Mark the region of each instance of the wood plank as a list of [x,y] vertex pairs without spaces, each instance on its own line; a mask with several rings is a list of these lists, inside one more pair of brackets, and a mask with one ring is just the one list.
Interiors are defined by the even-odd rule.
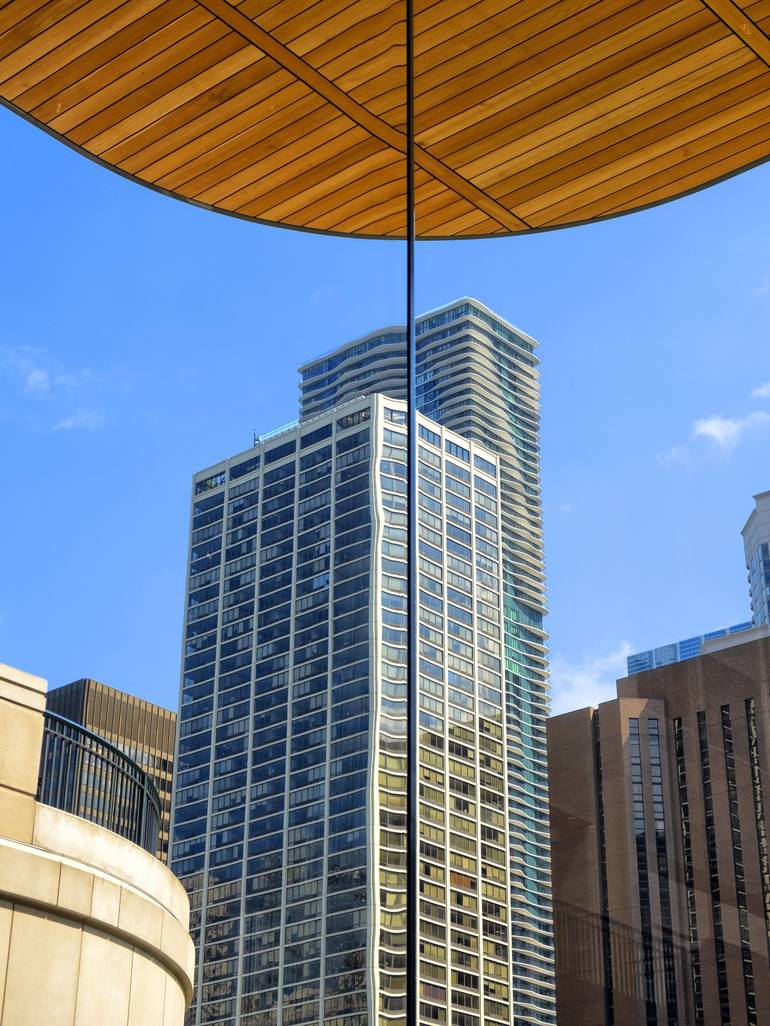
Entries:
[[[285,184],[260,197],[259,202],[260,216],[273,220],[291,216],[297,211],[306,209],[316,199],[319,204],[331,200],[336,204],[343,193],[336,184],[350,185],[362,181],[369,185],[371,191],[377,188],[383,176],[387,178],[393,158],[391,151],[376,140],[367,138],[350,152],[337,155],[334,159],[318,166],[297,181],[290,178]],[[232,200],[233,208],[241,212],[250,212],[256,208],[252,205],[238,205],[239,192]]]
[[301,218],[303,222],[322,230],[338,230],[339,225],[344,225],[353,231],[371,234],[368,225],[371,220],[371,212],[374,207],[379,211],[380,218],[386,221],[389,229],[399,224],[403,227],[405,219],[403,196],[403,190],[400,184],[403,179],[396,169],[391,169],[385,181],[378,181],[377,186],[369,190],[360,189],[340,206],[335,203],[327,204],[331,209],[314,206],[298,211],[295,216]]
[[[288,73],[264,57],[259,65],[246,70],[243,74],[253,76],[258,83],[266,77],[272,67],[275,83],[253,88],[246,78],[239,79],[243,92],[238,96],[238,82],[230,78],[213,93],[200,95],[101,155],[108,160],[124,160],[125,169],[134,172],[146,169],[150,175],[164,175],[197,155],[226,141],[228,119],[233,118],[230,128],[233,138],[243,130],[263,120],[263,112],[274,106],[292,102],[304,93],[305,87],[294,80],[292,93],[281,93],[288,79]],[[333,72],[352,63],[352,59],[366,58],[369,47],[360,47],[354,56],[347,54],[333,62]],[[161,161],[162,168],[150,172],[149,165]],[[141,151],[144,144],[149,147],[146,154]],[[377,66],[374,59],[369,65]]]
[[[340,168],[348,183],[355,180],[350,169],[357,161],[370,160],[374,169],[388,168],[391,162],[390,152],[379,143],[364,135],[359,127],[348,129],[350,152],[333,150],[315,163],[307,163],[306,155],[283,162],[277,169],[263,178],[240,176],[233,180],[228,193],[228,183],[222,183],[217,192],[214,202],[225,202],[234,209],[265,209],[276,204],[288,202],[295,195],[300,198],[291,209],[293,213],[307,204],[332,197],[329,201],[338,204],[346,199],[352,189],[337,193],[319,174],[318,167]],[[373,176],[370,183],[374,187],[376,180]]]
[[[174,80],[166,77],[150,84],[147,89],[146,105],[134,106],[133,112],[116,123],[111,124],[97,135],[89,138],[87,142],[88,148],[94,152],[100,154],[180,106],[188,100],[215,86],[238,71],[258,61],[260,57],[252,48],[244,47],[210,64],[211,58],[215,56],[220,45],[224,54],[230,48],[231,40],[226,38],[219,44],[208,47],[201,57],[201,71],[194,77],[189,79],[180,74],[183,81],[174,88],[168,89],[169,85],[173,86]],[[88,133],[93,130],[92,122],[89,122]],[[80,132],[82,125],[76,131]]]
[[368,199],[361,197],[354,208],[346,204],[340,211],[336,218],[332,215],[328,215],[313,222],[314,226],[323,230],[329,230],[330,225],[350,227],[354,235],[370,238],[395,238],[399,233],[403,236],[405,221],[403,194],[398,192],[397,183],[387,191],[379,190]]
[[570,147],[542,162],[534,162],[514,176],[514,190],[497,196],[499,201],[514,208],[535,198],[557,190],[579,176],[589,174],[632,152],[636,152],[657,141],[667,133],[687,126],[711,114],[725,109],[733,102],[738,103],[770,87],[770,77],[752,62],[737,71],[728,72],[713,83],[714,93],[704,102],[701,90],[694,89],[668,102],[664,106],[644,113],[628,122],[620,133],[614,128],[597,134],[577,146]]
[[[658,204],[697,190],[729,177],[743,170],[766,162],[770,157],[770,139],[763,139],[739,150],[733,147],[715,157],[708,155],[712,162],[658,188],[646,193],[639,193],[634,197],[632,210]],[[607,211],[608,216],[615,216],[627,212],[628,208],[625,204]]]
[[[693,96],[703,93],[704,88],[726,75],[748,70],[749,76],[761,66],[741,49],[728,56],[660,88],[652,93],[644,94],[596,120],[595,126],[588,118],[576,128],[566,131],[555,146],[553,131],[549,140],[538,139],[538,145],[518,147],[516,158],[506,160],[483,176],[494,195],[503,196],[515,190],[519,176],[546,160],[564,155],[573,166],[572,151],[600,136],[606,137],[611,133],[619,134],[630,133],[629,127],[637,117],[646,115],[659,121],[668,119],[669,105],[674,98],[688,96],[691,105],[698,105]],[[637,149],[642,144],[636,139]]]
[[[224,20],[269,55],[367,130],[373,136],[392,148],[405,152],[405,142],[403,133],[398,132],[362,107],[295,55],[280,46],[267,33],[263,33],[247,19],[241,19],[226,0],[197,0],[213,13]],[[520,220],[478,191],[467,181],[428,152],[417,146],[414,159],[430,173],[444,181],[456,192],[474,202],[505,226],[516,229],[521,226]]]
[[514,174],[523,161],[527,163],[533,158],[525,155],[537,151],[535,159],[540,159],[586,138],[596,131],[605,130],[611,123],[620,126],[631,116],[664,103],[667,92],[686,91],[685,81],[688,75],[699,81],[708,81],[714,74],[707,69],[719,60],[721,69],[739,68],[754,59],[731,37],[727,37],[702,51],[648,75],[642,83],[634,83],[584,106],[560,122],[552,122],[510,143],[506,133],[501,133],[499,154],[507,159],[499,160],[496,153],[486,153],[461,168],[461,173],[471,176],[482,188]]
[[474,51],[477,47],[482,52],[485,44],[510,34],[519,42],[536,35],[595,4],[596,0],[571,0],[568,11],[560,0],[544,0],[535,4],[527,3],[512,3],[505,0],[485,0],[464,3],[460,0],[449,2],[443,1],[422,12],[415,10],[414,37],[416,62],[424,67],[435,67],[457,53],[455,43],[459,39],[472,39]]
[[697,152],[699,144],[708,145],[711,139],[723,135],[728,137],[740,134],[735,122],[742,122],[748,127],[756,118],[760,123],[770,118],[770,92],[764,91],[740,103],[732,104],[718,114],[713,113],[704,119],[678,131],[667,132],[659,141],[610,164],[590,175],[581,176],[553,193],[544,195],[523,206],[525,216],[539,222],[559,219],[564,212],[583,202],[579,198],[598,190],[603,190],[609,181],[631,179],[638,169],[655,161],[672,163],[673,150],[679,153]]
[[50,4],[52,0],[13,0],[13,3],[5,3],[0,9],[0,52],[7,52],[3,40],[3,36],[11,29],[43,7]]
[[[86,44],[80,54],[70,56],[66,49],[69,43],[53,52],[58,68],[51,74],[53,60],[45,55],[7,82],[3,88],[4,94],[29,111],[39,110],[35,116],[46,121],[56,109],[56,96],[71,88],[100,68],[105,68],[112,59],[120,55],[124,61],[129,61],[132,46],[197,7],[195,0],[175,0],[174,4],[166,0],[129,0],[125,7],[133,19],[122,26],[122,15],[116,11],[107,22],[108,36],[98,44],[90,45]],[[82,34],[72,41],[73,47],[83,39]],[[92,31],[96,34],[101,26],[97,23]]]
[[[254,61],[257,55],[239,39],[226,32],[214,21],[197,30],[190,39],[181,41],[137,68],[122,82],[113,83],[69,111],[63,116],[71,126],[67,128],[69,136],[77,142],[106,148],[106,138],[125,137],[139,126],[150,122],[158,114],[157,105],[167,97],[195,95],[195,82],[206,72],[213,72],[215,78],[224,78]],[[194,52],[187,60],[180,59],[187,44]],[[58,117],[50,123],[55,127],[63,119]]]
[[[31,110],[35,116],[47,121],[56,131],[68,131],[114,102],[123,99],[146,80],[153,67],[158,69],[167,67],[169,50],[175,45],[184,45],[185,40],[209,26],[209,33],[217,30],[215,20],[194,6],[188,12],[159,27],[143,40],[141,45],[119,53],[103,62],[99,61],[90,72],[82,74],[68,86],[58,88],[43,101]],[[191,53],[195,53],[196,47],[191,43]]]
[[[403,232],[403,0],[194,0],[96,0],[16,0],[12,14],[0,7],[0,94],[78,145],[134,174],[202,204],[269,221],[308,222],[319,229],[388,236]],[[770,21],[770,0],[743,5],[732,0],[570,0],[433,0],[417,3],[419,128],[417,157],[419,230],[429,237],[520,232],[533,223],[549,225],[618,210],[738,165],[734,153],[755,155],[765,146],[770,118],[770,48],[759,22]]]
[[576,109],[625,85],[640,81],[657,70],[669,66],[703,47],[726,37],[724,29],[712,21],[707,14],[700,13],[635,41],[632,48],[612,47],[612,52],[604,52],[597,63],[588,63],[586,54],[581,54],[579,61],[548,67],[530,79],[519,82],[512,95],[505,82],[503,90],[476,105],[475,115],[466,109],[454,116],[449,111],[451,121],[436,127],[431,148],[443,158],[451,161],[453,152],[473,150],[477,156],[498,145],[496,129],[502,127],[508,140],[514,139],[516,124],[528,129],[531,118],[542,124],[555,118],[556,104],[565,112]]
[[770,67],[770,40],[758,27],[747,13],[730,0],[701,0],[759,59]]
[[[648,190],[648,183],[654,181],[663,194],[682,178],[697,178],[701,168],[724,163],[726,168],[730,166],[730,159],[735,152],[740,152],[747,148],[764,147],[766,154],[770,154],[770,110],[766,108],[746,121],[747,131],[739,134],[730,125],[699,141],[697,145],[685,147],[680,151],[682,159],[672,163],[668,154],[649,162],[617,180],[614,188],[605,186],[598,190],[589,190],[582,196],[583,202],[572,203],[569,208],[569,218],[582,220],[594,216],[593,212],[600,206],[609,211],[620,209],[644,196]],[[548,220],[538,221],[538,225],[560,223],[561,219],[557,216]]]
[[124,0],[52,0],[50,5],[12,29],[3,40],[2,57],[0,61],[0,85],[42,56],[49,53],[70,38],[120,5]]
[[[542,76],[522,87],[510,124],[491,139],[480,127],[486,120],[479,111],[479,131],[475,139],[466,131],[457,147],[465,162],[493,151],[516,146],[517,141],[534,130],[556,121],[561,116],[587,107],[624,87],[643,88],[643,82],[653,74],[680,64],[686,57],[726,38],[722,27],[714,24],[698,31],[701,20],[698,16],[683,23],[690,30],[682,36],[677,25],[649,37],[640,48],[634,47],[634,60],[629,60],[628,50],[622,50],[607,57],[601,66],[601,75],[593,64],[564,79],[558,70]],[[457,160],[451,139],[437,149],[452,164]]]
[[[209,149],[214,150],[233,139],[250,126],[255,126],[270,116],[270,109],[264,98],[274,96],[277,107],[287,106],[310,94],[308,87],[268,59],[264,56],[258,64],[250,66],[212,90],[208,90],[134,134],[104,153],[108,159],[121,159],[126,170],[146,172],[153,177],[168,174],[179,169]],[[250,74],[253,79],[252,84],[245,84],[244,76]]]
[[352,4],[343,0],[323,0],[310,8],[306,8],[301,19],[293,19],[288,25],[272,31],[272,35],[279,39],[295,53],[303,57],[315,66],[332,58],[345,50],[350,50],[395,24],[403,23],[403,5],[389,0],[372,0],[365,4]]
[[[213,152],[207,165],[206,158],[189,166],[183,166],[174,173],[160,180],[167,188],[169,183],[197,194],[204,191],[216,193],[222,184],[231,183],[230,190],[265,178],[293,160],[298,160],[304,156],[311,168],[316,160],[315,147],[324,148],[324,155],[329,156],[345,147],[344,134],[355,129],[355,139],[368,138],[368,134],[325,104],[321,103],[316,95],[307,90],[301,100],[289,110],[282,112],[282,118],[267,118],[260,128],[265,138],[260,138],[258,133],[243,133],[243,139],[230,140],[224,154]],[[243,147],[236,155],[229,151],[237,144]],[[307,147],[301,144],[306,135]]]
[[[228,151],[237,152],[245,132],[263,133],[266,138],[268,134],[265,123],[278,116],[271,114],[269,106],[260,100],[263,95],[275,96],[278,111],[282,113],[300,102],[308,113],[325,106],[307,87],[282,70],[269,75],[270,84],[280,75],[284,84],[282,88],[266,84],[260,89],[259,84],[234,96],[238,103],[232,108],[237,112],[224,121],[219,121],[221,107],[215,106],[203,117],[183,121],[180,129],[165,135],[161,129],[177,111],[155,122],[149,129],[156,130],[159,125],[161,130],[156,144],[140,150],[123,163],[129,169],[136,170],[153,179],[169,178],[171,183],[175,174],[186,180],[195,175],[198,162],[203,166],[207,159],[217,164]],[[257,98],[257,102],[243,104],[239,101],[248,96]],[[192,102],[208,99],[210,94],[206,93]],[[144,134],[148,129],[144,129],[138,135]]]
[[[573,59],[575,68],[582,69],[593,63],[584,52],[592,46],[603,45],[612,33],[608,31],[607,20],[621,18],[621,23],[615,29],[639,24],[639,14],[634,9],[637,5],[624,4],[618,0],[602,1],[600,5],[592,4],[584,11],[578,8],[571,18],[558,21],[555,25],[543,25],[542,30],[529,35],[526,24],[519,33],[494,36],[486,45],[469,47],[457,55],[452,50],[432,64],[422,59],[416,62],[416,102],[422,108],[443,109],[444,105],[478,83],[509,77],[510,84],[528,81],[534,74]],[[704,14],[697,0],[684,0],[677,4],[667,4],[662,0],[645,0],[644,13],[648,19],[668,9],[667,25],[674,24],[695,13]]]
[[[380,144],[369,146],[372,140],[360,127],[337,115],[334,119],[321,122],[319,128],[312,134],[314,143],[319,145],[319,156],[301,147],[285,145],[278,139],[273,153],[265,155],[258,163],[247,163],[237,172],[224,178],[218,168],[216,180],[196,179],[186,185],[186,190],[207,202],[218,202],[229,197],[237,204],[255,203],[265,196],[272,195],[277,188],[283,189],[293,176],[296,180],[296,187],[298,191],[316,183],[315,173],[322,162],[331,167],[331,162],[340,160],[344,165],[346,149],[357,146],[362,157],[378,151]],[[318,117],[329,119],[329,111],[321,106]]]
[[[569,57],[563,61],[558,59],[563,50],[558,47],[555,54],[539,55],[536,61],[528,63],[515,78],[516,85],[495,96],[489,107],[483,105],[475,122],[465,126],[466,112],[419,135],[433,151],[446,157],[456,151],[473,145],[484,138],[486,132],[494,133],[500,128],[509,128],[518,104],[528,97],[537,97],[546,89],[563,84],[575,73],[580,75],[585,88],[593,87],[597,97],[615,90],[612,72],[626,74],[628,82],[635,78],[636,55],[633,48],[644,40],[652,37],[656,44],[654,49],[648,45],[639,51],[647,69],[671,65],[672,57],[667,50],[659,53],[655,38],[659,32],[668,28],[669,13],[665,10],[646,20],[643,33],[636,24],[611,35],[585,50]],[[686,42],[691,52],[699,49],[698,29],[708,32],[708,16],[699,15],[697,29],[690,35],[685,24],[682,40],[678,40],[676,30],[665,33],[672,49],[679,42]],[[720,28],[712,30],[713,41],[730,36]],[[535,75],[523,76],[536,65],[539,69]],[[488,136],[488,146],[495,146],[494,134]],[[688,0],[674,6],[678,9],[689,6]],[[738,49],[733,41],[730,49]]]
[[426,234],[440,238],[450,238],[464,234],[471,229],[475,233],[481,229],[484,224],[489,226],[489,222],[479,210],[474,210],[451,220],[426,229]]

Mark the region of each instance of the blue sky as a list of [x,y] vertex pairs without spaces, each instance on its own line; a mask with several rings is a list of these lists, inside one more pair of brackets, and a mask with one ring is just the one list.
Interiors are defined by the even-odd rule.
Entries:
[[[89,162],[6,111],[0,110],[0,202],[2,209],[0,356],[0,538],[0,659],[60,683],[88,675],[174,708],[177,693],[191,472],[250,446],[253,430],[266,431],[297,416],[297,366],[305,359],[384,324],[403,321],[403,245],[332,239],[262,227],[203,211],[146,190]],[[770,173],[767,165],[679,202],[603,224],[524,238],[420,245],[417,260],[418,310],[472,294],[541,341],[543,399],[543,483],[555,708],[559,711],[607,698],[626,653],[749,618],[740,532],[756,492],[770,487]]]

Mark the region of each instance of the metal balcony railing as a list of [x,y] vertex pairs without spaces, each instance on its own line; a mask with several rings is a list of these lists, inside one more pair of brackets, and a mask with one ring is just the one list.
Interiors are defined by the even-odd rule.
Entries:
[[37,800],[95,823],[139,845],[154,855],[157,851],[160,819],[160,803],[156,787],[148,775],[121,750],[81,725],[48,711],[45,715]]

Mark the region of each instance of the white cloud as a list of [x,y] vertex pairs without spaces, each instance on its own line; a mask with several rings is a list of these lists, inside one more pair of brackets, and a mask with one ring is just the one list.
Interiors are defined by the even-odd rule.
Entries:
[[68,370],[64,371],[54,366],[46,366],[45,352],[28,346],[17,347],[3,346],[0,349],[0,368],[5,368],[21,380],[22,389],[25,395],[37,398],[51,398],[56,393],[68,392],[85,387],[95,380],[93,372],[86,368],[74,371]]
[[104,419],[101,414],[80,407],[67,417],[55,424],[53,430],[57,431],[62,430],[96,430],[100,428],[104,425]]
[[668,467],[676,467],[688,465],[690,462],[690,456],[689,451],[685,445],[675,445],[664,452],[658,453],[656,457],[657,461],[661,466]]
[[693,426],[692,434],[694,438],[704,438],[712,440],[716,445],[723,456],[728,456],[736,447],[741,439],[748,434],[762,433],[770,424],[770,414],[763,411],[756,411],[742,418],[732,418],[716,415],[696,421]]
[[567,514],[573,511],[573,506],[571,502],[564,502],[557,507],[558,512],[563,514]]
[[16,348],[4,346],[0,351],[0,365],[11,371],[21,379],[22,387],[25,394],[37,397],[47,397],[50,393],[51,385],[49,372],[33,358],[33,351],[28,347]]
[[751,397],[761,399],[770,398],[770,381],[769,381],[755,388],[751,392]]
[[626,658],[635,650],[629,641],[621,641],[615,650],[574,663],[555,652],[550,663],[552,690],[552,715],[585,707],[589,705],[593,706],[616,697],[616,680],[627,675]]
[[762,277],[759,285],[753,289],[754,296],[759,297],[770,294],[770,273],[765,273]]
[[24,391],[31,395],[49,395],[51,387],[49,374],[44,368],[36,367],[32,367],[26,375],[24,386]]

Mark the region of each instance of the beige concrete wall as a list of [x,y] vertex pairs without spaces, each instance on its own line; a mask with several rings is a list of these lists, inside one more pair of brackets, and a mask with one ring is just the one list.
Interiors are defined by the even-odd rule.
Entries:
[[181,1026],[191,994],[194,951],[187,929],[189,909],[185,891],[169,870],[153,856],[110,831],[35,801],[47,682],[0,664],[0,1026]]

